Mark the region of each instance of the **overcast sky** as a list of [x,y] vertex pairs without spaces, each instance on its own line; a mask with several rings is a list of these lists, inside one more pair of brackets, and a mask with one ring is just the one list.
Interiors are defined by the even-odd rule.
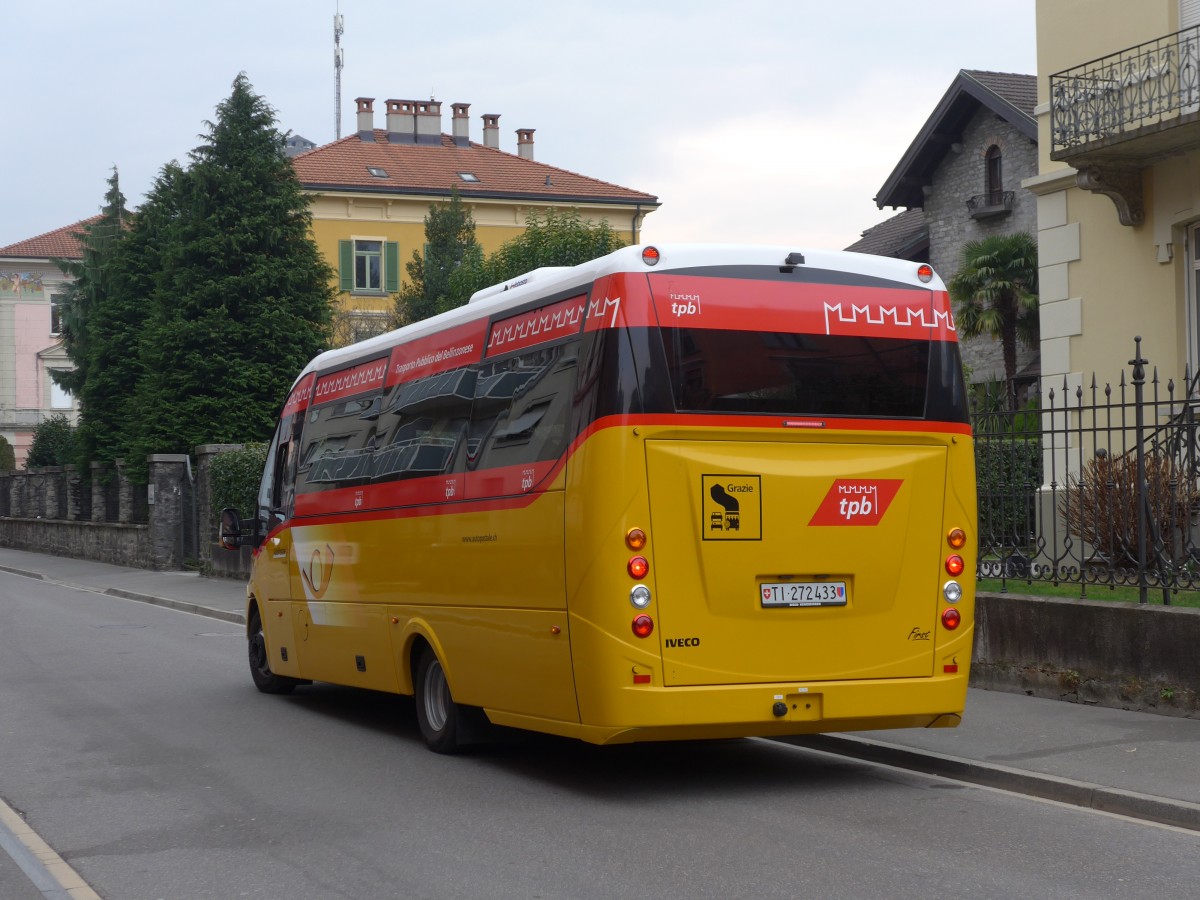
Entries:
[[333,14],[344,14],[341,134],[355,131],[355,97],[376,97],[376,125],[384,127],[384,99],[437,99],[443,103],[443,131],[450,132],[450,103],[470,102],[471,139],[482,142],[481,114],[500,113],[501,149],[515,153],[516,128],[534,128],[536,160],[658,196],[663,205],[646,220],[644,239],[755,242],[841,249],[893,211],[877,209],[872,199],[960,68],[1035,74],[1034,0],[1008,0],[1001,6],[957,0],[655,0],[553,0],[201,0],[1,0],[7,55],[0,78],[0,109],[8,126],[0,145],[4,198],[0,220],[0,247],[98,213],[112,165],[131,206],[139,204],[157,171],[170,160],[184,162],[240,70],[277,113],[279,126],[323,145],[336,137]]

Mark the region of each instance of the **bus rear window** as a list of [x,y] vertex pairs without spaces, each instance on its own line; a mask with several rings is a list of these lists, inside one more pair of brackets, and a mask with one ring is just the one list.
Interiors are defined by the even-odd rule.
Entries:
[[777,332],[678,328],[662,330],[675,407],[679,411],[854,417],[921,418],[924,414],[932,343],[904,339]]

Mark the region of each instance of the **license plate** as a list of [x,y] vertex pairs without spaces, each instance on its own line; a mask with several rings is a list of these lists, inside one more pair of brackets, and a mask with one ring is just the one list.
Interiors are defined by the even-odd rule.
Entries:
[[848,595],[845,581],[803,581],[793,582],[760,583],[761,604],[765,607],[800,607],[843,606],[847,604]]

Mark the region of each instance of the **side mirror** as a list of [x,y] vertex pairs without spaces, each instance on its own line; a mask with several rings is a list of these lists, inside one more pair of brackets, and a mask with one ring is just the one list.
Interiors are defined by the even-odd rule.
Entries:
[[221,511],[219,529],[219,541],[222,547],[229,550],[236,550],[242,544],[242,535],[241,522],[238,512],[232,508],[226,508]]

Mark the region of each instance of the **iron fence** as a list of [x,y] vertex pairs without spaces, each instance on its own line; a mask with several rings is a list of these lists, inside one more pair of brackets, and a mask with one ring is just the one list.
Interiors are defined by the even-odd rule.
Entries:
[[1151,591],[1162,593],[1162,603],[1170,604],[1173,592],[1200,589],[1200,457],[1196,376],[1186,371],[1181,382],[1161,379],[1156,368],[1147,375],[1148,361],[1141,356],[1141,338],[1136,338],[1134,358],[1115,384],[1092,381],[1033,385],[1028,402],[1021,409],[1007,409],[1003,391],[978,397],[973,413],[978,481],[980,555],[977,576],[1000,580],[1002,591],[1033,582],[1078,585],[1080,598],[1099,587],[1130,586],[1138,588],[1139,601],[1146,603]]

